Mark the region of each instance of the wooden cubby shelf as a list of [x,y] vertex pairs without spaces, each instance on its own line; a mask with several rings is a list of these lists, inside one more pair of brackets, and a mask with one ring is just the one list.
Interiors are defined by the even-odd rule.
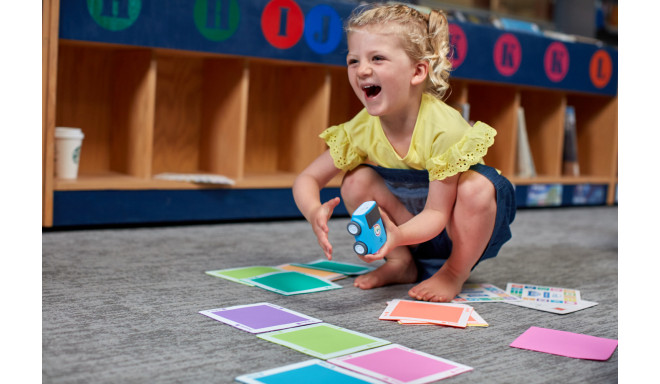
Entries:
[[[235,36],[224,41],[211,41],[178,21],[190,6],[174,0],[163,0],[168,6],[157,7],[143,1],[139,20],[122,31],[95,22],[83,0],[46,0],[43,7],[43,226],[117,225],[135,223],[299,217],[290,190],[296,175],[326,148],[318,136],[326,127],[350,120],[362,107],[348,83],[344,62],[345,38],[330,52],[321,52],[307,34],[290,48],[273,48],[257,22],[268,0],[240,1],[241,22]],[[604,47],[565,43],[571,55],[571,68],[564,82],[551,83],[531,60],[520,65],[527,73],[504,76],[483,69],[484,62],[469,57],[453,73],[448,105],[470,105],[470,120],[486,122],[497,130],[496,142],[484,159],[515,183],[520,207],[544,205],[533,198],[545,187],[564,197],[547,205],[616,204],[617,171],[617,143],[616,50],[605,48],[614,72],[609,85],[596,87],[583,81],[590,61]],[[81,127],[85,135],[77,180],[56,179],[53,162],[55,126]],[[569,105],[576,109],[580,177],[562,176],[565,109]],[[531,178],[516,177],[517,113],[519,106],[525,110],[528,139],[538,176]],[[458,23],[470,41],[470,51],[492,52],[497,37],[505,31]],[[155,177],[161,173],[208,174],[227,176],[236,182],[232,186],[161,180]],[[523,49],[552,42],[549,38],[515,33]],[[340,1],[323,1],[344,19],[355,5]],[[156,19],[174,28],[167,35],[151,31]],[[336,195],[342,180],[338,175],[323,195]],[[319,2],[296,0],[305,15]],[[595,200],[575,198],[575,192],[595,194]],[[524,58],[539,57],[538,48]]]

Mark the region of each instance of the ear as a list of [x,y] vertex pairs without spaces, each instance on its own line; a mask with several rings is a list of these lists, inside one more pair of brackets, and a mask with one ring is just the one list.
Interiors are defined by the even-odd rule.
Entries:
[[411,85],[417,85],[425,83],[428,74],[429,66],[428,61],[420,61],[415,64],[413,76],[411,80]]

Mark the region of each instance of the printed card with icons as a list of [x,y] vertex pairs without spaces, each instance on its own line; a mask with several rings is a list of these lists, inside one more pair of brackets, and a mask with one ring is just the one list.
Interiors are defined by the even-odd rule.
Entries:
[[582,299],[580,291],[575,289],[528,284],[512,283],[507,284],[506,292],[511,295],[522,299],[518,301],[507,301],[507,303],[515,305],[544,311],[559,314],[567,314],[597,305],[598,303]]

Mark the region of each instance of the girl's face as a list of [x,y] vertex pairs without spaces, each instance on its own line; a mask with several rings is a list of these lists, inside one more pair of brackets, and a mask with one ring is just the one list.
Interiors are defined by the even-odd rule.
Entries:
[[374,26],[352,31],[348,35],[348,49],[347,60],[349,81],[354,91],[371,116],[392,116],[398,113],[417,113],[421,94],[417,85],[425,79],[426,72],[420,82],[418,71],[418,66],[407,54],[403,48],[400,38],[393,33],[387,33],[378,27]]

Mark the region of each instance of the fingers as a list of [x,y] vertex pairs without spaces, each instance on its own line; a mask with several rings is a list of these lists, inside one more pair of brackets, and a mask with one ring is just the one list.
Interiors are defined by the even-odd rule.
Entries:
[[319,227],[325,232],[329,232],[329,229],[327,225],[328,220],[330,219],[332,215],[334,210],[340,202],[340,197],[336,197],[328,201],[323,204],[320,209],[320,213],[317,217],[319,218],[317,222]]
[[340,201],[340,197],[336,197],[330,200],[325,203],[329,208],[330,206],[331,211],[334,210],[335,207],[339,205]]
[[386,253],[381,253],[380,251],[375,254],[370,254],[359,257],[364,261],[368,263],[372,263],[371,262],[383,259],[385,257]]

